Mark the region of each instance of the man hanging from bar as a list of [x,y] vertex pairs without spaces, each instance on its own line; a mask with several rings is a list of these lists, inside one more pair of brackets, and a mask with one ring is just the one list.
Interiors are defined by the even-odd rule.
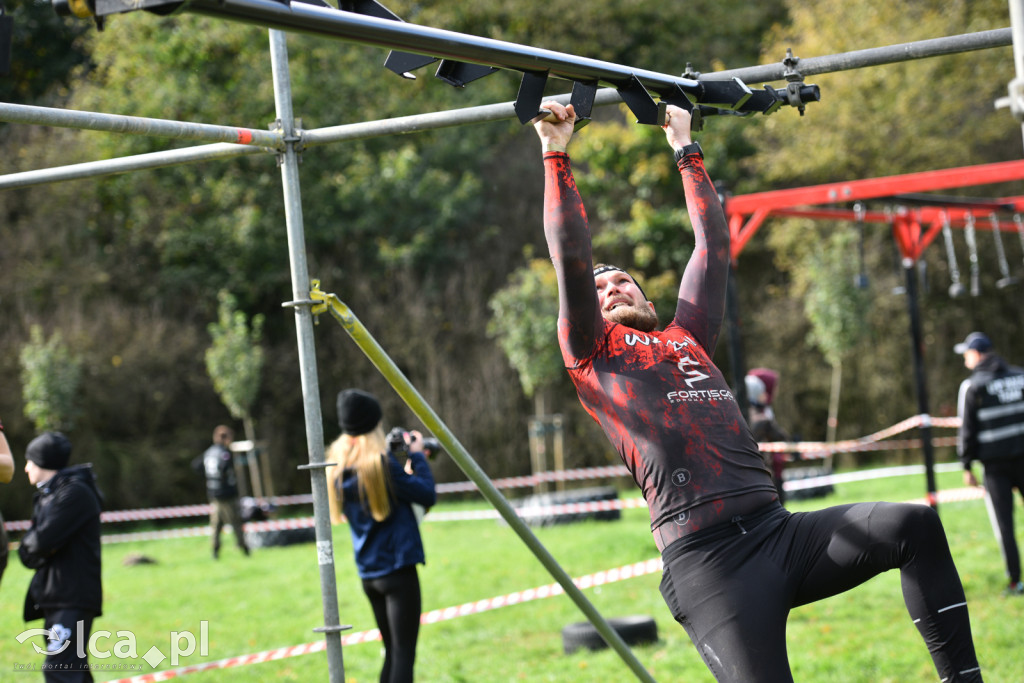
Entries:
[[542,105],[552,113],[533,122],[543,146],[545,177],[544,229],[559,286],[558,338],[564,361],[584,407],[603,428],[649,503],[654,540],[664,560],[661,594],[720,683],[792,682],[786,647],[786,623],[790,609],[849,590],[884,571],[899,568],[905,605],[926,643],[942,682],[981,681],[964,592],[938,515],[931,507],[913,504],[863,503],[792,514],[778,503],[776,489],[729,386],[712,360],[721,328],[730,255],[728,229],[716,191],[704,169],[702,149],[690,139],[690,113],[669,105],[664,128],[680,173],[696,244],[680,284],[673,320],[660,332],[654,308],[632,276],[617,266],[593,264],[588,222],[566,151],[574,130],[574,109],[550,100]]

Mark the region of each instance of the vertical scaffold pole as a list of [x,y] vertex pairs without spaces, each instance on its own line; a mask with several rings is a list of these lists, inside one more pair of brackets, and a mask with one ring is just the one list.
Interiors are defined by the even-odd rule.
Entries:
[[1009,0],[1009,11],[1011,22],[1011,30],[1015,70],[1015,77],[1008,86],[1009,95],[1006,101],[1011,111],[1022,127],[1022,135],[1024,135],[1024,86],[1024,0]]
[[938,506],[937,486],[935,472],[934,448],[924,360],[924,344],[921,324],[916,261],[906,256],[902,261],[905,277],[912,346],[916,392],[919,412],[922,422],[919,428],[922,443],[927,489],[926,500],[929,506],[937,510]]
[[[324,633],[330,683],[344,683],[344,671],[340,632],[346,627],[340,626],[331,524],[329,519],[322,422],[313,332],[313,317],[309,307],[300,305],[294,307],[309,460],[307,467],[310,472],[315,521],[316,548],[319,567],[324,619],[324,626],[313,630]],[[298,170],[297,132],[293,113],[286,41],[286,34],[276,30],[269,30],[276,112],[285,143],[280,159],[293,297],[295,301],[308,299],[310,286],[304,239],[304,231]]]

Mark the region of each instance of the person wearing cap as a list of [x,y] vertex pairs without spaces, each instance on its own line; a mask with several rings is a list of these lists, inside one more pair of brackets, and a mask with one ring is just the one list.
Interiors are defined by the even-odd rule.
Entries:
[[971,332],[953,351],[963,356],[964,364],[971,374],[960,386],[958,397],[958,414],[961,419],[957,443],[958,456],[964,468],[964,481],[967,486],[979,486],[971,464],[977,459],[984,469],[984,487],[991,524],[1001,548],[1009,584],[1004,592],[1008,595],[1024,595],[1019,551],[1014,532],[1013,488],[1024,495],[1024,369],[1011,365],[995,352],[988,336],[980,332]]
[[332,522],[341,523],[343,514],[349,525],[357,569],[365,593],[371,605],[384,645],[384,660],[379,680],[383,683],[407,683],[413,681],[415,659],[422,603],[417,564],[425,564],[425,554],[413,505],[432,506],[436,501],[435,481],[425,453],[421,432],[411,431],[405,435],[406,447],[400,453],[389,449],[383,427],[381,405],[372,394],[356,389],[348,389],[339,393],[337,400],[338,419],[342,434],[328,447],[326,461],[335,465],[328,468],[328,495]]
[[776,487],[732,391],[712,359],[722,327],[730,259],[729,229],[715,188],[706,172],[700,147],[691,141],[689,112],[668,104],[663,128],[680,175],[695,242],[678,288],[677,305],[670,321],[660,332],[654,304],[647,300],[634,277],[619,267],[594,268],[589,225],[567,152],[576,119],[573,107],[547,100],[544,115],[533,120],[544,153],[544,231],[559,287],[558,338],[564,362],[584,408],[601,426],[646,498],[654,541],[663,558],[662,596],[719,683],[739,683],[793,681],[787,656],[786,621],[793,608],[843,592],[889,569],[900,569],[905,606],[926,643],[942,681],[981,681],[964,593],[938,513],[917,504],[863,503],[792,514],[779,503]]
[[37,487],[30,527],[21,540],[18,551],[22,564],[35,571],[27,592],[24,605],[24,620],[30,621],[42,618],[49,635],[44,640],[47,653],[42,669],[46,681],[92,681],[88,660],[88,646],[93,620],[102,614],[102,599],[100,521],[102,499],[90,464],[68,466],[72,450],[71,443],[63,433],[50,431],[42,434],[31,441],[27,447],[25,471],[31,484]]
[[250,550],[246,541],[233,455],[230,449],[234,434],[232,429],[224,425],[218,425],[213,432],[212,438],[213,442],[192,464],[193,469],[205,475],[207,493],[210,505],[210,517],[213,559],[218,560],[221,544],[221,533],[225,525],[231,525],[235,538],[236,544],[246,557],[250,555]]
[[[772,406],[779,380],[779,372],[766,368],[755,368],[748,372],[745,379],[749,408],[749,417],[748,422],[753,437],[758,444],[789,441],[789,436],[776,421]],[[770,469],[778,494],[780,504],[785,504],[785,492],[783,486],[783,473],[787,457],[783,452],[761,452],[766,464]]]

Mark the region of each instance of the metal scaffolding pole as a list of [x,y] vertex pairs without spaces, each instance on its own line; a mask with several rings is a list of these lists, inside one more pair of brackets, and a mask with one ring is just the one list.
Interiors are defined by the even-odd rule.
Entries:
[[1008,96],[996,101],[996,108],[1010,108],[1012,114],[1018,122],[1022,124],[1022,134],[1024,134],[1024,0],[1009,0],[1009,10],[1011,22],[1012,39],[1015,69],[1015,77],[1008,85]]
[[[636,79],[655,92],[673,93],[677,87],[692,89],[699,85],[695,80],[508,42],[350,12],[298,1],[287,4],[274,0],[190,0],[180,8],[185,12],[289,31],[299,32],[364,45],[387,48],[423,55],[530,73],[546,73],[553,77],[582,82],[601,82],[622,87]],[[124,11],[125,4],[118,2],[113,4],[118,11]],[[102,4],[97,4],[97,14],[103,14]]]
[[216,144],[164,151],[119,158],[9,174],[0,176],[0,190],[13,189],[66,181],[107,176],[139,170],[147,170],[207,161],[226,159],[246,155],[264,154],[265,149],[227,143]]
[[256,129],[140,117],[88,112],[0,102],[0,120],[15,123],[30,123],[78,129],[134,134],[183,139],[261,146],[279,150],[284,148],[280,132]]
[[[322,419],[314,342],[312,313],[307,305],[294,305],[309,464],[301,467],[310,471],[314,513],[316,548],[319,568],[324,620],[324,625],[313,630],[324,633],[330,683],[345,683],[340,632],[348,627],[340,626],[331,525],[329,511]],[[271,29],[270,42],[276,108],[280,129],[285,146],[280,156],[292,287],[293,303],[308,300],[310,285],[306,255],[296,145],[299,141],[295,128],[285,33]]]
[[[1013,45],[1013,40],[1010,28],[1003,28],[887,46],[860,50],[826,56],[799,59],[795,69],[803,76],[809,76],[933,57]],[[780,63],[701,74],[700,80],[718,80],[739,78],[746,83],[765,83],[784,79],[787,65]]]
[[[251,145],[222,143],[67,166],[16,173],[0,176],[0,191],[53,182],[99,176],[263,153],[264,149]],[[304,148],[337,142],[413,133],[469,124],[516,119],[514,102],[507,102],[300,131]],[[954,53],[1009,46],[1014,44],[1010,28],[933,39],[894,46],[869,49],[820,57],[800,59],[798,65],[802,74],[811,75],[887,64]],[[750,83],[775,81],[784,79],[785,67],[780,63],[702,74],[699,80],[725,80],[737,78]],[[0,121],[47,124],[44,115],[55,125],[61,125],[42,107],[22,108],[17,105],[0,106]],[[596,90],[594,107],[622,103],[621,95],[613,87]],[[75,128],[105,130],[87,124],[84,119],[77,119]],[[569,102],[570,94],[553,97],[564,104]],[[132,129],[123,132],[143,132]]]

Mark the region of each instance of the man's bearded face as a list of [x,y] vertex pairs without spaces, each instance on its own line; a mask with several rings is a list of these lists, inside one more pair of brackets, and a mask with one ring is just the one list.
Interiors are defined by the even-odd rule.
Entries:
[[605,319],[644,332],[650,332],[656,329],[659,322],[652,303],[646,300],[637,284],[627,273],[617,270],[611,270],[598,274],[595,279],[601,313]]

